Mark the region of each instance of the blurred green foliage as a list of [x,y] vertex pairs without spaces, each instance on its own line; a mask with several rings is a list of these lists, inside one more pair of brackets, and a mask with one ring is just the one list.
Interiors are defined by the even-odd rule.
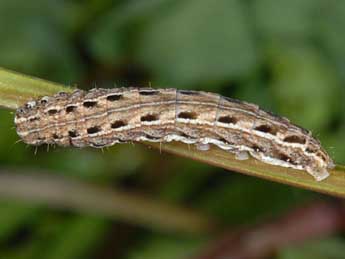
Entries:
[[282,250],[278,257],[280,259],[320,259],[325,258],[340,259],[344,258],[344,252],[345,247],[344,245],[344,241],[338,238],[331,238],[326,240],[313,240],[302,245],[294,247],[290,247]]
[[[77,84],[79,88],[111,87],[115,84],[153,86],[201,89],[247,100],[289,117],[292,121],[311,129],[338,162],[345,163],[345,87],[345,2],[334,0],[245,0],[198,0],[176,1],[169,0],[117,1],[102,0],[77,1],[37,0],[33,2],[21,0],[1,0],[0,5],[0,66],[67,84]],[[235,227],[241,224],[252,224],[262,219],[280,215],[290,209],[307,201],[325,197],[305,191],[230,173],[191,161],[160,154],[139,145],[120,145],[104,151],[94,150],[39,149],[36,156],[32,148],[27,148],[22,144],[15,144],[17,137],[13,128],[13,115],[6,111],[0,111],[0,166],[21,169],[46,169],[53,173],[110,186],[119,186],[130,191],[147,193],[167,202],[192,207],[213,216],[227,226]],[[187,258],[211,237],[206,235],[192,237],[153,232],[106,219],[49,209],[2,199],[0,203],[0,258],[117,258],[142,259]],[[330,238],[318,242],[284,249],[277,258],[342,258],[344,249],[344,238]],[[124,245],[112,249],[117,241]],[[124,234],[126,242],[120,241]]]

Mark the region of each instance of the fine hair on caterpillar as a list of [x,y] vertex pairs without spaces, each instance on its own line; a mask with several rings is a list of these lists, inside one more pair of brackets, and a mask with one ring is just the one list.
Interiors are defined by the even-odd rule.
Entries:
[[189,144],[195,144],[199,150],[207,151],[211,144],[235,154],[237,159],[244,160],[248,158],[248,154],[257,159],[266,163],[301,170],[305,170],[317,180],[322,180],[329,175],[328,170],[334,167],[333,161],[322,147],[319,141],[312,136],[311,132],[292,123],[287,119],[260,109],[257,105],[225,97],[218,94],[206,92],[172,89],[132,88],[120,88],[108,89],[96,88],[89,91],[76,90],[72,93],[59,93],[51,97],[45,96],[40,99],[31,101],[16,111],[15,122],[17,133],[24,142],[31,145],[52,144],[64,146],[84,147],[88,146],[100,148],[119,143],[140,141],[163,142],[178,141]]

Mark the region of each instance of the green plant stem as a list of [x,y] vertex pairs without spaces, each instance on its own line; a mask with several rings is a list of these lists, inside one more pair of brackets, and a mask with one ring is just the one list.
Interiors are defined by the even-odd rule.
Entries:
[[[330,171],[331,176],[320,182],[315,181],[313,177],[303,171],[266,164],[254,159],[249,159],[245,161],[237,161],[231,153],[213,147],[211,150],[205,152],[196,150],[193,146],[188,147],[187,145],[179,143],[169,143],[161,145],[159,144],[146,143],[149,145],[167,152],[192,159],[229,170],[238,172],[270,180],[327,194],[340,197],[345,197],[345,167],[339,165],[334,169]],[[71,88],[46,81],[30,77],[6,70],[0,68],[0,105],[6,108],[13,109],[31,99],[40,96],[52,94],[61,91],[71,91]]]
[[10,70],[4,69],[0,67],[0,106],[10,109],[15,109],[24,103],[32,99],[34,99],[40,96],[51,95],[56,93],[62,91],[68,92],[73,91],[73,88],[68,87],[41,79],[21,74]]

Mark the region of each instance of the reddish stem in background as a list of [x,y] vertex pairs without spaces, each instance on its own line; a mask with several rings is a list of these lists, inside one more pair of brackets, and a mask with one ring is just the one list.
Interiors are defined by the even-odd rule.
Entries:
[[313,204],[299,208],[292,212],[273,222],[267,223],[251,228],[243,229],[235,232],[233,231],[226,233],[217,240],[211,243],[210,246],[200,253],[195,259],[215,259],[234,258],[239,259],[252,258],[265,258],[281,248],[292,244],[296,244],[305,240],[323,237],[335,233],[343,231],[345,227],[345,207],[339,203],[325,202],[318,202]]

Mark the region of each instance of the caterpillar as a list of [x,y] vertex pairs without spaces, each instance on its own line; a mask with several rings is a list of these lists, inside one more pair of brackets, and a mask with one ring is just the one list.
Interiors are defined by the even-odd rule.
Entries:
[[23,106],[17,109],[14,120],[17,133],[24,142],[31,145],[52,144],[63,146],[84,147],[88,146],[100,148],[119,143],[138,141],[165,142],[178,141],[189,144],[195,144],[199,150],[208,150],[210,144],[236,154],[236,159],[247,159],[249,154],[256,159],[271,164],[306,171],[318,181],[325,179],[329,175],[328,170],[334,167],[334,163],[317,139],[312,136],[311,132],[290,122],[287,118],[282,117],[261,109],[257,105],[208,92],[172,89],[134,88],[107,89],[97,88],[88,91],[76,90],[72,93],[61,92],[51,97],[45,96],[38,100],[29,101]]

